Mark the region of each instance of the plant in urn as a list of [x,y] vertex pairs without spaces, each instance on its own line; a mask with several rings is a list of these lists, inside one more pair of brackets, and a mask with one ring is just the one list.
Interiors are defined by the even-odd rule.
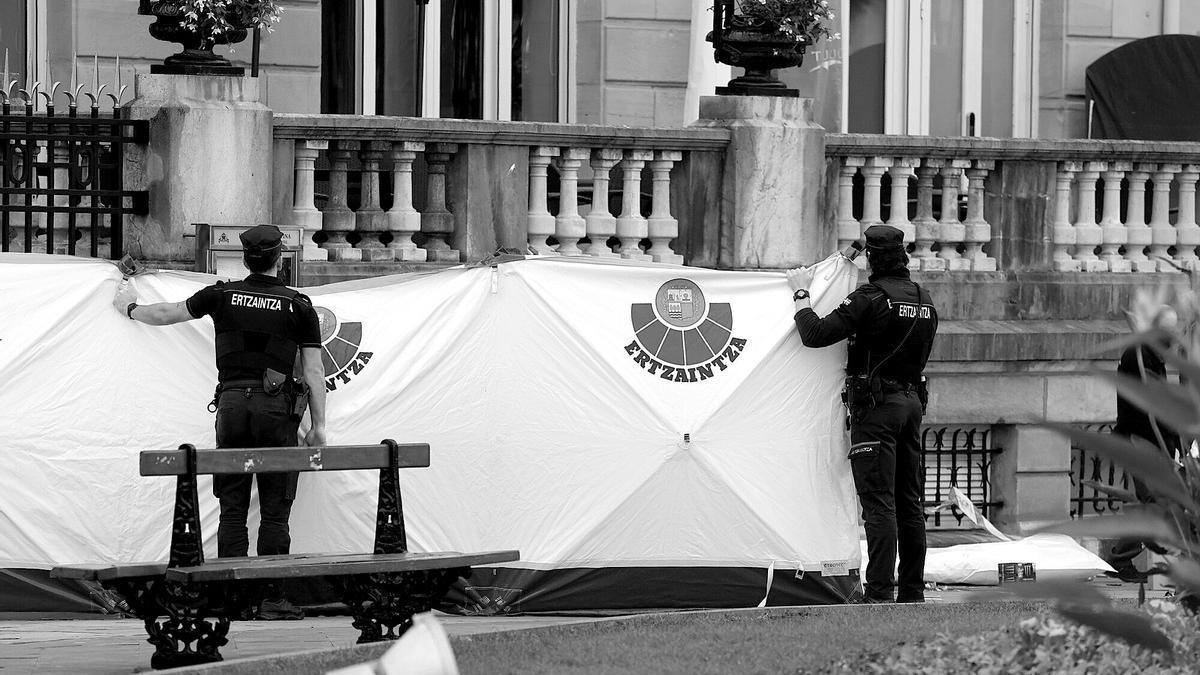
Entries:
[[838,34],[829,32],[826,22],[835,18],[827,0],[718,0],[712,8],[714,16],[713,29],[705,39],[713,43],[715,61],[743,68],[745,74],[730,81],[726,87],[716,87],[718,95],[798,96],[798,90],[787,88],[775,75],[774,70],[801,65],[807,48],[816,44],[821,37],[838,38]]
[[156,39],[182,44],[183,51],[166,58],[163,63],[150,66],[153,73],[198,75],[244,75],[244,69],[233,65],[224,57],[213,52],[213,46],[220,44],[234,44],[246,39],[249,30],[257,28],[271,30],[280,17],[281,8],[276,0],[140,0],[137,14],[153,16],[157,19],[149,26],[150,35]]

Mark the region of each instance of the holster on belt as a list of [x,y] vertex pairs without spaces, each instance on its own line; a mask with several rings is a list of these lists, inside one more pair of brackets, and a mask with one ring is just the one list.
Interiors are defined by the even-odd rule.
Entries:
[[852,418],[858,412],[874,408],[882,397],[882,386],[879,378],[869,378],[865,375],[847,376],[842,393],[843,402]]
[[276,396],[284,392],[285,387],[291,379],[290,376],[269,368],[264,371],[262,382],[264,392],[270,396]]

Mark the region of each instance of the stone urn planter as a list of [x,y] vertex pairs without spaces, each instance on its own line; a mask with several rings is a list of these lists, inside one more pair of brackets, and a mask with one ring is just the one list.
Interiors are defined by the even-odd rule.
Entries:
[[796,97],[800,94],[796,89],[789,88],[775,76],[775,70],[799,65],[803,62],[806,46],[781,30],[778,25],[767,21],[754,20],[734,13],[731,4],[716,2],[713,9],[714,27],[705,39],[713,43],[715,60],[720,63],[743,68],[743,75],[732,80],[724,87],[716,87],[717,95],[740,95]]
[[152,64],[151,73],[162,74],[210,75],[244,76],[244,68],[232,65],[228,59],[213,52],[213,47],[218,44],[235,44],[246,39],[248,31],[242,28],[216,35],[204,35],[185,26],[183,11],[178,4],[169,0],[140,0],[137,12],[141,15],[152,16],[156,19],[149,27],[149,34],[158,40],[177,43],[183,46],[183,51],[166,58],[162,64]]

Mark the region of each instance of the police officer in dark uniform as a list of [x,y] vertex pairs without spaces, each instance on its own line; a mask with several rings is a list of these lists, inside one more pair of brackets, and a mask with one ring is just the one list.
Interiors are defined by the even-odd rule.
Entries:
[[[822,319],[811,308],[809,294],[813,271],[804,267],[787,272],[796,308],[794,318],[803,343],[808,347],[826,347],[849,337],[847,383],[844,395],[850,417],[850,461],[865,524],[868,552],[864,602],[923,602],[923,574],[926,551],[924,518],[922,508],[924,479],[919,431],[927,398],[923,374],[939,321],[928,293],[910,279],[902,231],[887,225],[875,225],[865,231],[869,281],[854,291],[831,313]],[[898,584],[893,581],[899,549]]]
[[[319,321],[309,298],[283,284],[278,277],[281,262],[282,234],[274,225],[259,225],[242,232],[243,260],[251,274],[240,282],[218,283],[202,289],[183,302],[138,305],[133,291],[123,284],[114,300],[114,306],[131,319],[153,325],[169,325],[210,315],[214,323],[218,385],[215,399],[217,447],[282,447],[298,445],[298,428],[306,396],[311,425],[305,439],[306,445],[325,445],[325,387]],[[297,473],[257,474],[261,518],[257,546],[258,555],[288,554],[290,548],[289,515],[296,492]],[[214,493],[220,502],[218,557],[232,557],[248,555],[247,519],[253,475],[214,475]],[[267,618],[300,618],[299,610],[281,598],[264,601],[260,616]]]

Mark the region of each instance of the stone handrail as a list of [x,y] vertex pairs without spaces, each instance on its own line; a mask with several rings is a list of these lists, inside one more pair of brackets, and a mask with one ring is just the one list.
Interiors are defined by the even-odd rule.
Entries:
[[[274,129],[276,174],[273,203],[275,221],[303,227],[306,260],[458,262],[482,258],[501,247],[542,255],[589,255],[682,264],[689,251],[677,243],[688,219],[673,212],[672,203],[692,214],[690,179],[720,185],[720,161],[731,135],[724,129],[634,128],[540,123],[363,116],[275,114]],[[318,209],[315,177],[318,167],[328,167],[327,202]],[[553,194],[548,185],[552,168],[558,174],[557,212],[550,211]],[[609,210],[610,183],[622,198],[618,215]],[[581,187],[594,197],[580,200]],[[319,248],[312,236],[322,232]]]
[[[912,243],[911,268],[923,270],[980,271],[1021,268],[1093,272],[1169,272],[1199,265],[1200,227],[1196,221],[1196,186],[1200,176],[1200,143],[1152,141],[947,138],[830,133],[826,138],[827,182],[830,186],[826,218],[834,222],[841,245],[859,237],[869,225],[886,222],[903,230]],[[909,208],[893,210],[890,205],[903,202]],[[958,208],[941,208],[951,202]]]

